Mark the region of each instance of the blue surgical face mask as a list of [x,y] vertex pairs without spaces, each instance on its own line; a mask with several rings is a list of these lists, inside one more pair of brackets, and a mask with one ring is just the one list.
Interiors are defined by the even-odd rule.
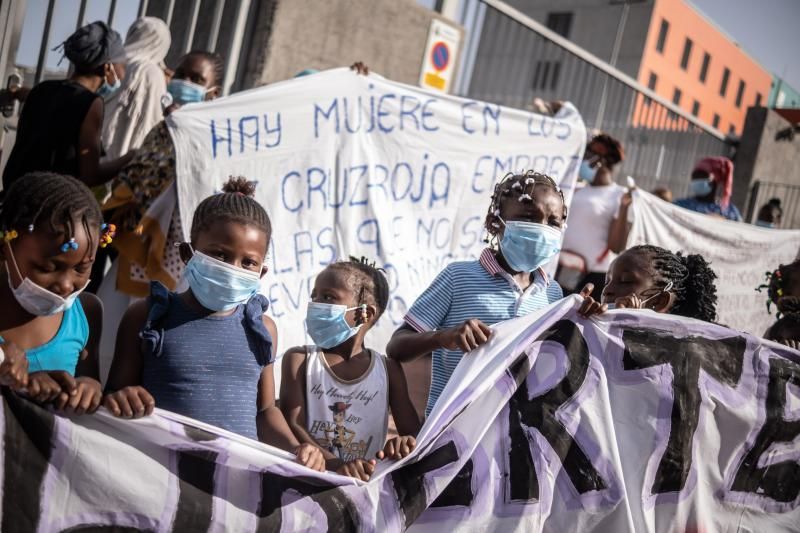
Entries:
[[769,228],[773,229],[777,227],[775,223],[772,223],[764,221],[759,220],[755,222],[756,227],[757,226],[763,227],[765,228]]
[[202,306],[213,311],[224,311],[232,309],[238,305],[247,301],[257,293],[260,285],[260,277],[259,273],[236,267],[208,256],[196,250],[186,267],[186,277],[192,292]]
[[506,222],[501,219],[505,226],[505,230],[500,243],[500,250],[508,265],[517,272],[532,272],[548,262],[560,251],[562,234],[559,230],[543,224],[521,221],[510,221]]
[[168,93],[172,96],[172,101],[180,105],[192,103],[204,102],[207,92],[211,89],[207,89],[203,86],[184,79],[172,79],[167,86]]
[[103,83],[96,93],[101,97],[107,98],[121,88],[121,80],[117,76],[115,69],[114,70],[113,65],[111,69],[115,82],[109,85],[105,78],[104,79]]
[[705,179],[693,179],[691,182],[691,191],[694,197],[705,197],[709,195],[712,191],[712,185],[709,179],[703,178]]
[[590,184],[592,184],[595,178],[598,169],[592,167],[591,163],[587,160],[584,159],[581,163],[579,170],[579,177],[583,180]]
[[333,348],[342,344],[355,335],[361,328],[361,324],[351,327],[347,322],[345,316],[348,311],[365,308],[362,306],[350,308],[343,305],[309,302],[307,310],[306,325],[309,336],[317,346],[323,349]]

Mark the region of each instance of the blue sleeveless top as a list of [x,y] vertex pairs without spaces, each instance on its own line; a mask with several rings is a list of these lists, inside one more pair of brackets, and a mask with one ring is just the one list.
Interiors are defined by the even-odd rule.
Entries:
[[152,394],[158,407],[214,425],[257,440],[256,421],[258,384],[263,367],[272,362],[272,339],[263,322],[262,316],[268,307],[268,300],[261,294],[238,306],[230,316],[203,316],[184,304],[179,297],[157,282],[152,282],[147,323],[141,332],[143,364],[142,386]]
[[[43,345],[26,350],[26,354],[29,365],[29,373],[44,371],[55,371],[60,370],[65,371],[74,376],[80,354],[87,344],[89,333],[89,326],[80,299],[76,299],[71,307],[63,312],[62,321],[54,337]],[[1,336],[0,342],[4,342]]]

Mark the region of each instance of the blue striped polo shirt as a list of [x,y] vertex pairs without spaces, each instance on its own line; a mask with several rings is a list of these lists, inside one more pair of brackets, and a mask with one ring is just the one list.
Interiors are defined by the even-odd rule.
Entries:
[[[500,265],[491,249],[483,249],[479,260],[455,262],[448,265],[414,303],[404,318],[405,322],[419,333],[457,326],[470,319],[478,319],[488,325],[525,315],[547,306],[563,297],[562,288],[554,281],[550,281],[542,268],[534,272],[533,283],[524,291]],[[463,355],[461,350],[436,349],[432,355],[432,377],[426,412],[428,416]]]

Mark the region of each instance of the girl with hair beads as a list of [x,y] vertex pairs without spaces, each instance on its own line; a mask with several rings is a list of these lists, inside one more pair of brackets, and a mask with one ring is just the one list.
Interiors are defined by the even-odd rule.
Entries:
[[450,377],[464,354],[487,342],[491,334],[490,325],[538,310],[563,297],[562,290],[542,269],[560,250],[562,234],[567,215],[563,194],[553,179],[545,175],[529,171],[524,174],[508,174],[495,187],[484,225],[491,238],[491,244],[476,261],[455,262],[448,265],[414,303],[404,318],[405,322],[394,334],[387,347],[388,356],[403,363],[432,352],[432,378],[426,414],[430,413]]
[[[26,387],[28,394],[36,401],[54,403],[57,408],[80,414],[96,410],[102,398],[98,374],[97,350],[102,319],[102,306],[94,295],[82,292],[89,282],[89,277],[98,247],[108,245],[114,230],[103,223],[99,207],[91,191],[77,179],[57,174],[36,172],[26,175],[8,188],[0,213],[0,257],[3,261],[5,272],[0,279],[0,338],[5,359],[0,367],[0,375],[15,388]],[[19,355],[24,351],[27,361],[27,379]]]
[[295,452],[300,463],[318,470],[325,468],[322,454],[316,447],[300,444],[293,436],[275,403],[273,370],[274,352],[277,334],[274,322],[265,315],[269,301],[258,293],[261,278],[266,271],[264,263],[271,234],[271,224],[265,209],[252,198],[254,187],[244,178],[232,178],[223,188],[223,192],[206,198],[195,210],[191,230],[191,242],[179,245],[190,289],[180,294],[170,292],[158,282],[152,282],[150,298],[134,303],[127,311],[119,327],[116,350],[109,377],[104,405],[116,416],[135,418],[151,413],[156,406]]
[[[416,444],[415,437],[422,425],[408,395],[406,379],[401,365],[364,346],[364,337],[386,309],[389,296],[388,282],[383,272],[365,260],[352,259],[331,264],[317,276],[307,312],[306,327],[315,345],[289,349],[283,359],[281,393],[281,408],[296,437],[303,442],[319,446],[325,456],[328,468],[366,482],[373,472],[376,458],[400,459],[411,453]],[[400,436],[386,441],[390,408]]]
[[765,288],[768,294],[767,309],[771,313],[771,304],[775,305],[777,309],[777,321],[764,333],[764,338],[776,341],[796,349],[800,349],[800,258],[789,265],[780,265],[775,271],[766,273],[767,283],[755,289],[760,292]]
[[716,275],[701,255],[684,256],[652,245],[640,245],[629,249],[615,259],[609,270],[601,303],[588,296],[578,312],[585,317],[605,312],[608,308],[650,309],[660,313],[667,313],[712,322],[716,320],[716,306],[717,298],[715,282]]

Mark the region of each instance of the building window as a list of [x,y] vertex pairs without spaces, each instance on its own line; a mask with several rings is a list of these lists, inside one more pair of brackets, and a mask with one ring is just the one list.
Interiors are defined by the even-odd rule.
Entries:
[[648,88],[654,91],[655,91],[657,83],[658,77],[655,73],[651,72],[649,77],[648,84]]
[[729,126],[728,135],[734,135],[736,134],[736,130],[734,125],[730,124],[732,125]]
[[736,97],[735,104],[737,108],[741,107],[742,100],[744,95],[745,87],[745,82],[742,80],[740,80],[738,88]]
[[534,72],[532,83],[532,89],[537,90],[551,90],[555,91],[557,87],[560,71],[560,62],[554,61],[537,61]]
[[547,27],[564,38],[569,38],[573,16],[573,12],[553,12],[548,14],[546,22]]
[[682,91],[678,88],[677,87],[674,91],[672,101],[675,105],[680,105],[682,95]]
[[682,57],[681,62],[681,68],[686,71],[688,66],[693,45],[692,39],[686,38]]
[[696,100],[694,100],[692,108],[692,115],[696,117],[698,116],[700,107],[700,103]]
[[710,60],[710,56],[708,53],[704,53],[704,55],[699,78],[701,82],[705,83],[707,76]]
[[714,114],[713,116],[712,125],[715,129],[719,129],[720,118],[718,114]]
[[756,107],[761,107],[762,101],[762,94],[760,93],[756,93],[755,106]]
[[656,47],[657,51],[663,53],[666,41],[669,28],[669,23],[664,19],[662,19],[658,37],[657,45]]
[[727,88],[730,75],[730,71],[728,68],[724,68],[721,84],[719,93],[721,97],[725,97],[727,92]]

